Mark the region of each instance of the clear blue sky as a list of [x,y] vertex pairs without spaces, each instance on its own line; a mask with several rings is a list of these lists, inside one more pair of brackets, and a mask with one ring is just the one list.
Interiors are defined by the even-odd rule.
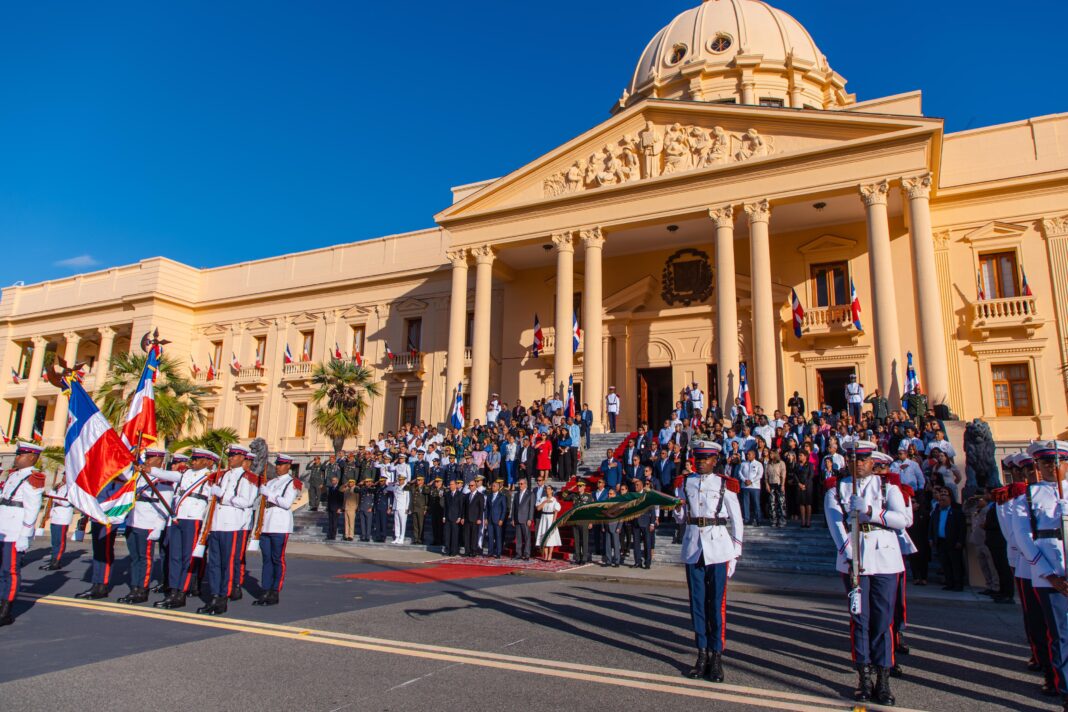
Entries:
[[[424,2],[310,1],[294,2],[56,2],[36,0],[0,4],[0,239],[6,259],[0,262],[0,285],[49,279],[160,254],[195,266],[211,266],[431,226],[433,215],[449,203],[449,187],[505,174],[607,118],[645,44],[659,28],[698,0],[579,0]],[[1029,3],[901,0],[893,3],[859,3],[852,0],[775,0],[807,27],[831,63],[861,100],[922,88],[927,115],[944,117],[951,131],[1067,111],[1063,29],[1068,23],[1068,4],[1058,0]]]

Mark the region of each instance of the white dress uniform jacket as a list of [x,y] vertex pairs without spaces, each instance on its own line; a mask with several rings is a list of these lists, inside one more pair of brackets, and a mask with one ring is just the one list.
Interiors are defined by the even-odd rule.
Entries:
[[737,496],[727,488],[725,479],[715,474],[689,476],[684,484],[686,507],[690,518],[727,519],[728,523],[724,525],[699,527],[689,523],[685,528],[682,544],[682,563],[697,563],[703,555],[705,565],[729,562],[728,574],[732,576],[735,561],[742,553],[743,530],[742,515]]
[[[878,476],[870,476],[863,479],[859,486],[858,496],[862,499],[865,510],[870,507],[871,516],[865,511],[859,512],[860,524],[879,525],[866,532],[862,530],[859,555],[863,575],[886,574],[896,574],[904,571],[904,564],[898,534],[908,526],[911,516],[907,511],[903,496],[896,485],[884,485]],[[841,574],[849,573],[851,561],[854,555],[850,539],[852,515],[847,513],[852,495],[852,477],[845,477],[826,493],[824,505],[830,532],[838,551],[837,569]]]
[[300,494],[302,483],[291,475],[287,474],[268,481],[262,488],[263,494],[267,502],[264,512],[262,533],[281,534],[290,534],[293,530],[293,516],[291,510],[292,505]]
[[211,487],[208,483],[208,479],[211,473],[211,468],[196,470],[189,469],[182,473],[153,468],[150,473],[153,477],[170,482],[176,486],[172,501],[177,504],[176,519],[189,520],[203,520],[207,510]]
[[693,389],[690,394],[692,404],[695,409],[700,409],[704,415],[704,394],[699,388],[697,389]]
[[127,518],[127,526],[151,531],[150,539],[157,539],[159,535],[167,525],[169,517],[167,509],[173,499],[173,486],[170,480],[161,479],[153,473],[158,471],[163,472],[158,468],[152,468],[149,474],[166,504],[161,503],[150,486],[141,479],[138,483],[135,504]]
[[218,499],[211,528],[215,531],[242,531],[246,526],[248,516],[258,496],[258,488],[249,480],[243,466],[226,471],[220,484],[212,490]]
[[49,514],[50,523],[59,526],[66,526],[71,524],[73,519],[74,508],[69,501],[66,501],[68,489],[65,480],[59,487],[48,492],[54,497],[52,507]]
[[1061,517],[1059,512],[1057,487],[1055,483],[1040,482],[1029,486],[1030,504],[1026,494],[1012,501],[1011,513],[1014,541],[1020,553],[1020,559],[1030,566],[1031,580],[1034,587],[1052,588],[1046,577],[1050,575],[1065,576],[1064,553],[1060,531],[1061,527]]
[[1031,579],[1030,564],[1023,558],[1018,545],[1017,547],[1013,520],[1015,507],[1019,506],[1017,500],[1026,499],[1022,496],[996,505],[997,518],[1003,535],[1006,540],[1008,563],[1013,570],[1015,578]]
[[0,488],[0,541],[16,543],[17,550],[25,551],[33,537],[44,491],[45,479],[43,474],[30,466],[11,473]]

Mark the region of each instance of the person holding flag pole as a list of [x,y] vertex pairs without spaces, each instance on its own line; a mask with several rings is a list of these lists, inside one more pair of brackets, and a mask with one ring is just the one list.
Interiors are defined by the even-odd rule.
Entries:
[[159,477],[167,452],[161,448],[150,446],[143,449],[144,462],[135,466],[134,479],[142,478],[145,484],[136,491],[134,505],[127,519],[126,526],[127,547],[130,557],[130,590],[128,594],[118,599],[118,603],[133,604],[142,603],[148,600],[155,542],[160,540],[169,520],[175,515],[170,505],[173,494],[173,485]]
[[456,430],[462,430],[465,424],[464,405],[462,391],[463,387],[462,383],[457,385],[456,394],[456,398],[454,402],[454,406],[450,418],[450,426]]
[[43,449],[40,445],[22,442],[16,446],[14,468],[0,488],[0,626],[11,625],[14,621],[12,606],[19,589],[22,556],[27,550],[33,537],[45,487],[45,475],[35,468]]

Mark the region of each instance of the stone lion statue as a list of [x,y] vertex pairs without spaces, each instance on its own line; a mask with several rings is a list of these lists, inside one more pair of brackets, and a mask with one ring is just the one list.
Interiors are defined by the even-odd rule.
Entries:
[[975,418],[966,427],[964,437],[964,445],[967,462],[967,478],[969,487],[995,487],[1001,485],[1000,476],[995,456],[995,443],[990,428],[983,420]]

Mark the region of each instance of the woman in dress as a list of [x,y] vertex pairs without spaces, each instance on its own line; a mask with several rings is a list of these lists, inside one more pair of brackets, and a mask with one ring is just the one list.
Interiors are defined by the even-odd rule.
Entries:
[[551,455],[552,453],[552,444],[545,435],[540,435],[535,445],[537,453],[536,466],[539,476],[547,478],[552,465]]
[[545,561],[551,560],[555,548],[561,544],[559,529],[554,529],[546,541],[542,543],[542,538],[552,526],[555,520],[556,514],[561,508],[560,503],[555,499],[552,486],[546,485],[544,489],[544,495],[536,504],[536,509],[539,513],[539,518],[536,536],[537,543],[541,546]]

